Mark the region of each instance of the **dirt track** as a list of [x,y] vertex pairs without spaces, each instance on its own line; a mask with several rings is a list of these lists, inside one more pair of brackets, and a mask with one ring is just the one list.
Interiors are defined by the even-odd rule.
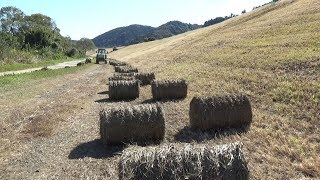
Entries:
[[43,80],[35,82],[31,86],[18,88],[13,92],[6,92],[1,94],[0,101],[1,114],[0,119],[0,133],[1,137],[0,156],[0,179],[76,179],[88,177],[92,179],[102,177],[107,178],[116,177],[116,172],[112,163],[116,157],[111,157],[120,149],[116,148],[107,148],[99,143],[98,124],[98,110],[101,103],[94,102],[107,97],[106,92],[107,88],[106,84],[107,77],[112,71],[111,67],[106,65],[92,65],[84,71],[66,75],[48,80]]
[[[101,64],[97,65],[94,64],[82,71],[54,78],[35,81],[28,85],[22,85],[14,91],[0,93],[0,107],[1,111],[0,122],[0,179],[103,179],[117,179],[118,175],[117,164],[120,152],[126,147],[116,146],[105,146],[100,143],[99,130],[99,111],[101,107],[122,102],[112,102],[108,101],[107,78],[113,71],[113,66]],[[176,112],[183,112],[187,110],[189,99],[181,101],[173,102],[167,102],[163,104],[166,114],[166,129],[165,142],[172,142],[181,139],[188,141],[185,137],[193,137],[183,129],[187,120],[187,113],[182,114]],[[150,103],[151,95],[150,86],[140,88],[140,96],[137,100],[130,102],[131,104]]]
[[[72,67],[77,66],[78,63],[84,61],[82,60],[74,60],[76,61],[71,61],[60,63],[55,65],[47,66],[48,69],[52,69],[52,70],[56,69],[60,69],[64,68],[68,66],[68,67]],[[40,70],[44,67],[39,67],[37,68],[33,68],[21,70],[13,71],[0,72],[0,76],[16,74],[30,73],[31,72]]]

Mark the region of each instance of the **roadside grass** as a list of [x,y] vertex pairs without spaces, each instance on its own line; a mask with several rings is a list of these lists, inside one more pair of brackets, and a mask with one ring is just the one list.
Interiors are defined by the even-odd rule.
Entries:
[[82,66],[66,68],[53,70],[42,70],[36,71],[29,73],[10,75],[1,76],[0,79],[0,90],[2,91],[6,91],[14,89],[17,86],[21,86],[19,85],[25,84],[33,80],[37,80],[59,76],[71,73],[82,70],[92,65],[93,63]]
[[72,61],[80,59],[78,58],[67,58],[69,59],[65,59],[49,60],[44,60],[34,63],[18,63],[8,64],[0,65],[0,72],[11,71],[27,69],[32,68],[43,67],[58,64],[64,62]]
[[[157,79],[170,79],[183,78],[189,81],[188,96],[188,101],[194,96],[201,96],[221,94],[238,93],[247,94],[252,102],[254,114],[253,124],[248,132],[237,136],[230,136],[203,142],[207,144],[214,144],[218,142],[226,143],[232,141],[239,140],[243,142],[249,161],[252,179],[279,179],[320,178],[320,140],[319,136],[320,118],[320,28],[320,1],[314,0],[284,0],[224,22],[214,26],[193,31],[173,37],[146,43],[130,46],[113,53],[112,58],[126,61],[144,71],[152,71],[156,73]],[[183,128],[178,124],[185,124],[189,121],[186,115],[189,104],[180,104],[182,110],[176,118],[176,122],[170,128],[177,131]]]

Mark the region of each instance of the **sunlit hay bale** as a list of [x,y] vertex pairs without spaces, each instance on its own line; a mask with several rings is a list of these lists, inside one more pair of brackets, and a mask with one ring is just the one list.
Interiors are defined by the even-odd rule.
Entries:
[[152,89],[152,93],[153,97],[154,100],[169,99],[178,99],[185,98],[187,95],[187,84],[185,80],[163,80],[161,81],[152,81],[151,85]]
[[245,180],[249,178],[249,172],[246,160],[242,151],[242,146],[239,142],[235,143],[215,146],[209,145],[201,145],[197,144],[193,145],[189,144],[168,144],[160,146],[150,147],[138,147],[136,146],[130,147],[124,150],[119,161],[119,179],[141,180],[148,179],[204,179],[204,180],[211,179],[229,179],[233,180],[240,179]]
[[114,73],[113,76],[129,76],[133,77],[137,74],[133,72],[129,73]]
[[127,63],[123,62],[113,59],[109,59],[109,64],[113,66],[124,66],[129,65]]
[[105,109],[100,112],[100,133],[102,141],[107,144],[116,144],[123,143],[140,142],[144,143],[146,142],[163,140],[165,132],[165,121],[164,112],[161,106],[156,104],[145,104],[141,105],[121,105]]
[[135,81],[110,81],[109,84],[109,98],[113,100],[131,100],[135,99],[139,97],[139,81],[133,80]]
[[151,84],[151,83],[155,78],[155,74],[153,73],[136,73],[135,76],[136,79],[140,81],[141,85],[146,85]]
[[115,76],[109,77],[108,80],[111,81],[134,81],[135,79],[135,77],[133,76],[127,76],[117,75]]
[[138,69],[136,68],[131,67],[133,66],[115,66],[115,72],[122,73],[137,73],[138,71]]
[[251,105],[249,100],[246,96],[242,95],[227,95],[225,96],[201,97],[194,97],[190,104],[190,108],[189,112],[190,122],[191,127],[203,130],[214,129],[219,129],[231,127],[236,128],[242,127],[248,125],[252,122],[252,112]]

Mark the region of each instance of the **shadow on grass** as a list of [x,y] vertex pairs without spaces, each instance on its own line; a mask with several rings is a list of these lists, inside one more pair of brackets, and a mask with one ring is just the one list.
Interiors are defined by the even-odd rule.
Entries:
[[109,94],[109,91],[105,91],[101,92],[98,93],[96,94],[103,95]]
[[135,100],[136,99],[122,100],[116,100],[108,98],[105,98],[97,100],[94,102],[101,103],[105,103],[120,102],[130,102]]
[[97,159],[102,159],[115,156],[116,155],[120,153],[126,147],[123,145],[111,146],[103,144],[101,140],[99,139],[97,139],[92,141],[80,144],[71,151],[68,157],[70,159],[82,159],[86,157],[89,157]]
[[201,142],[217,138],[219,139],[225,137],[235,135],[239,135],[245,133],[249,131],[250,127],[251,126],[247,125],[239,128],[232,128],[217,130],[207,130],[205,131],[197,129],[193,129],[187,126],[182,129],[174,136],[176,141],[187,143],[194,142],[194,141],[199,142]]

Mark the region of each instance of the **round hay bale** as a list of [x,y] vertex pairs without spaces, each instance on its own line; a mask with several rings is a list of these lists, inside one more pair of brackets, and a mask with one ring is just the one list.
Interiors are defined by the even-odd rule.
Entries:
[[109,98],[115,100],[128,100],[135,99],[139,97],[139,81],[110,81],[109,84]]
[[86,64],[91,63],[92,63],[92,59],[90,58],[86,58],[85,62]]
[[133,66],[115,66],[115,72],[122,73],[137,73],[138,71],[138,69],[136,68],[131,67]]
[[114,73],[113,77],[114,76],[127,76],[134,77],[136,73],[130,72],[132,73]]
[[109,59],[109,64],[113,66],[124,66],[129,65],[127,63],[119,61],[115,59]]
[[119,179],[141,180],[148,179],[225,179],[232,180],[241,179],[245,180],[249,178],[249,172],[246,160],[242,151],[242,146],[240,142],[216,146],[208,145],[203,145],[195,144],[197,145],[183,144],[170,144],[153,147],[139,147],[135,146],[127,148],[122,154],[118,164],[119,168]]
[[134,81],[135,79],[135,77],[131,76],[123,76],[119,75],[121,76],[113,76],[108,78],[109,81]]
[[146,85],[151,84],[151,82],[155,79],[155,75],[152,71],[152,73],[137,73],[135,74],[135,78],[141,82],[141,85]]
[[115,144],[133,142],[144,142],[152,140],[163,140],[165,132],[165,128],[164,111],[160,105],[152,104],[145,104],[143,105],[136,105],[118,106],[105,109],[100,112],[100,133],[102,141],[107,144]]
[[178,99],[185,98],[187,95],[187,90],[188,86],[185,80],[163,80],[159,81],[152,81],[151,85],[153,98],[154,100],[169,99]]
[[214,129],[219,129],[233,127],[235,128],[242,127],[245,125],[249,125],[252,121],[252,112],[251,105],[249,100],[246,96],[242,95],[228,95],[224,96],[202,97],[194,97],[190,104],[190,108],[189,112],[190,122],[191,127],[203,130]]

